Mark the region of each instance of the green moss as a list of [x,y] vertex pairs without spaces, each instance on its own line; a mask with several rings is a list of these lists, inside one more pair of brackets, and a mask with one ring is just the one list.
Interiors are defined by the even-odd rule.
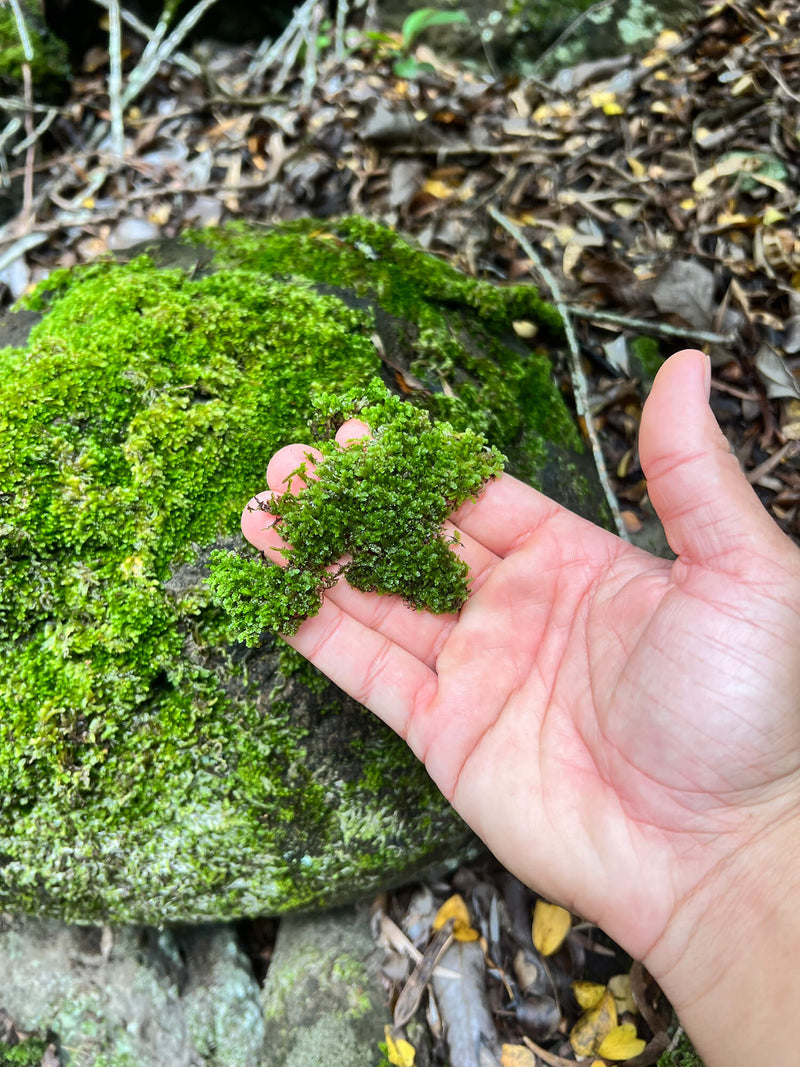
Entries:
[[[202,585],[211,545],[234,546],[242,505],[263,482],[266,461],[278,446],[306,438],[314,394],[369,389],[371,382],[396,376],[372,340],[377,331],[398,344],[392,362],[426,376],[408,394],[420,409],[451,422],[450,443],[468,441],[473,428],[536,475],[535,457],[548,455],[549,441],[578,446],[577,433],[551,379],[546,353],[520,350],[503,333],[510,318],[541,316],[543,338],[558,335],[557,319],[531,288],[498,289],[464,277],[375,224],[348,220],[204,234],[220,257],[208,269],[196,260],[165,270],[148,257],[56,273],[29,302],[43,312],[25,347],[0,349],[0,862],[0,906],[69,918],[162,921],[219,917],[327,903],[354,882],[367,888],[423,862],[446,840],[463,841],[466,833],[400,741],[331,688],[313,692],[288,670],[282,678],[269,640],[252,656],[234,641],[230,622]],[[361,737],[363,749],[338,754],[343,729]]]
[[678,1044],[674,1049],[665,1053],[659,1058],[657,1067],[703,1067],[703,1063],[686,1035],[683,1035]]
[[[450,512],[470,497],[475,498],[489,478],[502,472],[502,456],[473,431],[455,432],[448,423],[432,424],[428,416],[392,394],[376,379],[364,388],[339,397],[328,394],[316,398],[317,413],[332,429],[357,416],[373,430],[368,443],[341,450],[334,441],[322,441],[314,478],[302,493],[272,496],[269,519],[287,544],[285,567],[265,567],[258,561],[230,553],[213,553],[210,585],[214,599],[230,613],[237,638],[255,644],[265,629],[293,634],[303,619],[318,612],[324,590],[343,576],[357,590],[397,594],[413,607],[438,613],[457,612],[467,598],[468,566],[451,552],[441,527]],[[306,462],[294,473],[307,479]],[[330,567],[346,556],[347,560],[333,573]]]
[[634,373],[641,373],[642,378],[647,382],[651,383],[664,360],[658,341],[650,337],[641,336],[634,339],[631,344],[631,354],[634,360]]
[[[42,15],[42,6],[40,0],[22,0],[21,10],[33,52],[33,57],[30,63],[31,74],[39,93],[51,94],[63,91],[64,85],[70,74],[67,49],[65,44],[50,33]],[[22,82],[22,67],[26,58],[14,12],[9,4],[2,4],[0,8],[0,84],[19,90]]]
[[40,1067],[48,1045],[47,1039],[32,1035],[12,1047],[0,1043],[0,1067]]

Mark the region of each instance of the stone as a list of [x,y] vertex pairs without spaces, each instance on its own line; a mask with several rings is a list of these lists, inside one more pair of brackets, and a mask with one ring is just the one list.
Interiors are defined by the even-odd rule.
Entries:
[[262,1067],[326,1067],[337,1062],[352,1067],[374,1067],[379,1058],[379,1045],[384,1039],[384,1026],[393,1022],[378,977],[382,953],[376,949],[370,932],[368,907],[338,909],[318,916],[290,916],[283,919],[262,994],[265,1024],[265,1056]]
[[[313,391],[362,387],[375,378],[453,427],[478,429],[506,455],[511,471],[593,520],[611,524],[590,458],[552,377],[549,352],[561,343],[560,319],[531,286],[499,287],[467,277],[373,222],[347,219],[206,231],[120,263],[110,261],[51,275],[21,320],[11,313],[0,331],[0,909],[72,921],[159,924],[208,921],[341,904],[415,877],[436,862],[458,862],[473,846],[473,839],[400,739],[268,634],[251,650],[233,640],[230,619],[212,603],[205,576],[214,549],[245,551],[238,526],[242,506],[263,483],[266,462],[277,446],[308,438]],[[510,326],[529,321],[536,338],[523,343]]]
[[75,1065],[113,1067],[259,1067],[264,1048],[265,1027],[259,987],[230,927],[221,924],[166,931],[140,927],[109,928],[69,926],[53,921],[15,919],[0,928],[0,1004],[19,1030],[42,1032]]

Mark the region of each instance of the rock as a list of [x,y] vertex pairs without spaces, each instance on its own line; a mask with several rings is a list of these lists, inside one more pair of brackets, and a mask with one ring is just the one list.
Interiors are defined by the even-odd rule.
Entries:
[[266,1034],[259,987],[230,927],[219,925],[169,931],[135,927],[109,929],[62,925],[56,921],[17,920],[0,930],[0,1004],[20,1031],[44,1031],[71,1063],[91,1067],[95,1064],[147,1067],[259,1067]]
[[327,1067],[331,1064],[345,1064],[349,1067],[374,1067],[379,1058],[378,1046],[384,1039],[384,1026],[392,1021],[377,975],[381,953],[376,951],[370,932],[368,908],[345,908],[315,916],[290,916],[281,921],[277,942],[262,994],[266,1030],[264,1067]]
[[[0,908],[75,921],[161,924],[277,913],[341,903],[420,874],[434,861],[462,859],[473,840],[398,737],[269,636],[254,650],[232,641],[227,617],[210,603],[205,564],[213,548],[242,548],[238,518],[276,446],[309,437],[310,396],[315,386],[340,390],[377,377],[436,416],[481,430],[507,455],[512,471],[595,521],[608,519],[593,467],[551,375],[548,348],[560,344],[560,320],[530,287],[499,288],[468,278],[374,223],[352,218],[334,223],[303,220],[268,229],[241,227],[202,233],[194,243],[165,243],[148,258],[55,273],[33,303],[42,321],[10,315],[0,327],[0,364]],[[537,337],[524,344],[509,327],[522,319],[536,325]]]

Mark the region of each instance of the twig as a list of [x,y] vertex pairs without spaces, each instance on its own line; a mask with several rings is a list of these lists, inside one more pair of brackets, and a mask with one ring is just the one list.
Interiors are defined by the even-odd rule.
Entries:
[[705,344],[730,344],[734,339],[732,335],[725,335],[710,331],[698,330],[691,327],[676,327],[669,324],[629,317],[616,313],[578,305],[568,305],[573,317],[585,319],[589,321],[606,322],[636,330],[653,336],[673,337]]
[[340,63],[344,61],[345,55],[345,38],[347,19],[349,12],[349,5],[348,0],[338,0],[336,7],[335,32],[334,41],[334,53],[333,58],[336,63]]
[[321,6],[318,2],[314,7],[311,19],[303,26],[302,35],[305,46],[305,50],[303,74],[303,84],[300,96],[301,106],[308,106],[311,102],[313,91],[317,78],[318,33],[323,11]]
[[[54,108],[50,108],[41,121],[28,135],[13,148],[11,155],[15,156],[26,150],[30,145],[36,142],[39,138],[50,126],[58,114],[58,109]],[[44,165],[49,167],[49,162]]]
[[747,473],[747,479],[752,484],[756,484],[764,477],[768,475],[783,462],[794,457],[800,450],[800,442],[792,439],[785,442],[779,449],[760,464]]
[[119,163],[123,162],[125,153],[122,90],[121,25],[121,12],[119,0],[110,0],[109,9],[109,73],[108,82],[109,104],[111,119],[111,150]]
[[5,252],[0,252],[0,271],[4,270],[11,264],[24,255],[27,251],[36,246],[45,242],[48,236],[46,232],[34,232],[29,233],[15,241]]
[[30,63],[27,61],[22,64],[23,90],[26,107],[24,120],[27,143],[23,184],[23,195],[22,216],[26,220],[32,212],[34,183],[33,178],[33,169],[35,158],[34,117],[32,108],[33,102],[33,89]]
[[570,357],[570,371],[577,413],[583,424],[590,443],[598,475],[619,536],[625,540],[629,539],[614,492],[611,486],[600,442],[592,421],[588,396],[588,387],[581,365],[580,352],[569,309],[562,296],[558,285],[552,273],[545,267],[536,251],[515,224],[492,205],[488,209],[488,214],[514,238],[532,262],[550,290],[553,301],[562,318]]
[[35,153],[33,106],[33,91],[31,65],[34,59],[34,52],[19,0],[10,0],[11,6],[23,52],[24,60],[21,65],[23,84],[24,108],[24,119],[27,145],[23,186],[23,194],[22,217],[27,218],[31,212],[33,201],[33,169]]
[[[140,63],[147,53],[153,41],[159,44],[168,25],[163,16],[154,30],[135,15],[123,8],[121,12],[122,21],[148,42],[142,55]],[[202,67],[194,60],[179,51],[175,51],[171,57],[172,62],[186,70],[190,74],[195,77],[202,75]],[[100,6],[109,12],[111,0],[93,0]],[[163,22],[164,30],[159,32]]]
[[[287,74],[297,55],[302,39],[302,28],[311,19],[317,0],[307,0],[296,10],[292,19],[282,34],[262,53],[260,48],[256,53],[248,68],[248,78],[263,76],[281,55],[293,49],[292,58],[287,70]],[[286,66],[285,60],[282,69]]]

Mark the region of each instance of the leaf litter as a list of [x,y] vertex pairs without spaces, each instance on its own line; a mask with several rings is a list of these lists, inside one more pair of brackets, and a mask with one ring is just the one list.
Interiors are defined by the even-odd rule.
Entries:
[[[356,212],[388,222],[467,271],[496,280],[543,282],[538,267],[547,269],[573,321],[590,406],[626,528],[648,545],[657,539],[636,445],[643,400],[660,360],[680,346],[700,345],[713,357],[712,407],[738,459],[768,510],[787,533],[800,541],[800,223],[797,200],[800,129],[800,14],[788,0],[758,4],[705,0],[696,23],[662,36],[648,54],[583,63],[548,80],[494,78],[438,58],[425,43],[377,33],[360,12],[326,38],[317,5],[308,0],[278,41],[188,50],[145,51],[152,31],[123,9],[124,140],[121,155],[112,138],[111,54],[102,47],[87,55],[67,101],[58,105],[10,97],[0,100],[0,171],[6,219],[0,229],[0,305],[9,305],[51,270],[232,218],[263,220]],[[391,1004],[401,1002],[403,1023],[390,1032],[394,1055],[424,1067],[445,1058],[449,1030],[460,1030],[470,1054],[511,1067],[575,1062],[573,1031],[602,1001],[617,1021],[588,1045],[592,1065],[625,1054],[636,1067],[654,1062],[673,1039],[675,1021],[653,982],[596,928],[571,918],[561,945],[545,954],[532,934],[533,894],[488,858],[458,871],[447,883],[394,893],[376,902],[376,936],[386,952],[384,979]],[[444,968],[433,918],[455,891],[462,899],[449,919],[478,938],[451,941]],[[446,1018],[441,982],[469,972]],[[499,213],[522,231],[538,263],[497,219]],[[255,957],[270,953],[263,939],[242,935]],[[29,1038],[6,1020],[5,1043]],[[577,982],[591,985],[598,998],[591,1006]],[[55,1046],[48,1044],[42,1062],[60,1063]],[[402,1003],[413,967],[422,963],[416,982]],[[556,367],[569,388],[567,367]]]

